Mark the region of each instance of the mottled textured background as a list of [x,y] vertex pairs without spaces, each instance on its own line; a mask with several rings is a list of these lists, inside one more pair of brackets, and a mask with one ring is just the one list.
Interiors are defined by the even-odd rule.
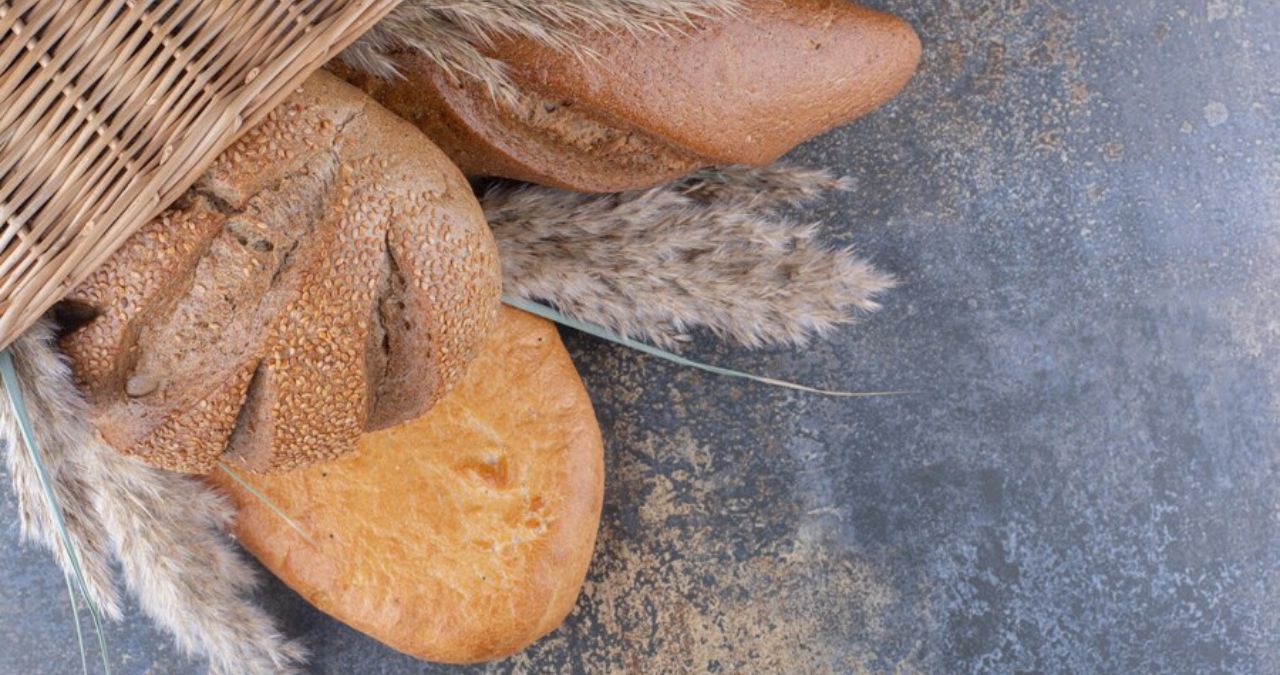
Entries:
[[[1273,1],[895,0],[870,3],[908,16],[927,44],[922,72],[889,109],[795,151],[793,161],[835,168],[858,179],[858,189],[802,215],[829,223],[832,242],[853,243],[907,283],[887,298],[885,311],[807,350],[747,352],[700,341],[692,353],[709,361],[846,389],[918,389],[914,397],[853,401],[814,398],[706,376],[573,334],[566,336],[591,390],[608,443],[605,517],[586,591],[564,628],[517,658],[474,671],[655,672],[1280,672],[1280,406],[1280,122],[1280,5]],[[79,666],[62,579],[41,553],[17,547],[13,503],[0,500],[0,673],[77,673]],[[310,609],[274,582],[263,598],[313,649],[321,673],[454,673],[397,655]],[[136,613],[109,634],[117,674],[198,672]]]

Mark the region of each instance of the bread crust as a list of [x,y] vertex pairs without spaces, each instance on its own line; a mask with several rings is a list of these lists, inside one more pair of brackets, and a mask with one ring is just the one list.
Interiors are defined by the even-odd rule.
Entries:
[[513,69],[512,77],[533,93],[544,98],[573,101],[602,118],[635,125],[677,147],[706,158],[712,164],[768,165],[798,144],[830,128],[847,123],[890,101],[907,83],[919,62],[922,47],[912,27],[899,17],[841,0],[745,0],[740,11],[729,17],[699,21],[697,28],[677,33],[667,40],[623,33],[593,33],[586,41],[593,57],[582,59],[531,40],[497,39],[492,51]]
[[482,84],[471,80],[455,82],[420,55],[404,53],[396,56],[404,79],[389,80],[358,72],[335,62],[327,67],[415,125],[436,142],[467,176],[500,176],[565,189],[593,192],[617,192],[651,186],[674,178],[709,164],[707,159],[683,151],[632,126],[622,126],[570,111],[570,107],[526,94],[513,107],[495,102]]
[[520,90],[516,104],[494,98],[486,87],[474,81],[453,82],[423,57],[405,53],[395,58],[403,77],[386,81],[338,66],[339,72],[435,139],[469,176],[494,175],[583,191],[604,192],[650,187],[704,166],[733,164],[768,165],[798,144],[830,128],[847,123],[886,103],[904,87],[918,64],[922,47],[913,29],[901,18],[840,0],[746,0],[734,15],[698,20],[697,25],[663,36],[583,29],[578,42],[589,58],[523,36],[496,36],[487,52],[508,66],[510,77]]
[[497,659],[520,650],[557,627],[573,607],[588,568],[601,513],[603,489],[603,443],[587,393],[552,323],[503,307],[496,329],[460,385],[423,418],[361,438],[358,451],[334,462],[283,475],[252,478],[253,486],[294,521],[308,538],[288,526],[262,502],[226,476],[212,475],[208,478],[228,491],[239,510],[235,534],[250,552],[294,590],[324,612],[398,650],[432,662],[469,663]]
[[104,439],[116,448],[167,469],[203,474],[224,458],[263,473],[285,471],[349,453],[361,433],[418,417],[458,381],[495,316],[501,290],[495,244],[465,178],[421,133],[356,90],[326,73],[319,73],[215,161],[184,199],[142,229],[68,298],[97,316],[62,339]]

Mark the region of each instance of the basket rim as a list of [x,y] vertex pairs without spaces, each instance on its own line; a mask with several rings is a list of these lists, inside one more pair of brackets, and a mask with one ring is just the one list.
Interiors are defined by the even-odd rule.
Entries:
[[0,346],[6,347],[99,267],[127,238],[177,200],[225,149],[261,120],[308,77],[397,6],[399,0],[164,0],[155,4],[123,0],[19,0],[0,9],[0,94],[9,106],[0,113]]

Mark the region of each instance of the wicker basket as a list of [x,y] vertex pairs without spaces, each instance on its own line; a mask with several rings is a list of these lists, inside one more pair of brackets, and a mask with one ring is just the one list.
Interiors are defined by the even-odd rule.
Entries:
[[0,348],[8,344],[109,256],[133,232],[175,200],[242,131],[253,125],[309,74],[370,27],[397,3],[393,0],[0,0],[0,218]]

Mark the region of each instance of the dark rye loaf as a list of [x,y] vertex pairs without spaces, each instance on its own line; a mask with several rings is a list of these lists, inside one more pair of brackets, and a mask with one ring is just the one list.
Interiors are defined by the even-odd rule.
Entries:
[[708,165],[767,165],[798,144],[830,128],[847,123],[886,103],[906,85],[920,59],[921,45],[913,29],[903,19],[841,0],[743,0],[740,10],[730,16],[704,20],[665,36],[583,29],[576,42],[588,56],[569,53],[526,38],[497,36],[488,52],[506,66],[518,90],[515,102],[495,98],[485,84],[471,79],[456,82],[422,56],[407,53],[396,55],[401,77],[386,80],[334,65],[335,71],[423,130],[469,175],[506,177],[582,191],[615,191],[650,187]]
[[140,231],[67,299],[76,312],[93,318],[61,341],[92,407],[95,422],[108,444],[158,466],[184,472],[207,472],[224,456],[255,471],[281,472],[338,456],[352,450],[361,433],[419,417],[460,379],[496,315],[501,285],[494,242],[466,180],[441,152],[417,130],[331,75],[319,73],[219,158],[182,200]]

